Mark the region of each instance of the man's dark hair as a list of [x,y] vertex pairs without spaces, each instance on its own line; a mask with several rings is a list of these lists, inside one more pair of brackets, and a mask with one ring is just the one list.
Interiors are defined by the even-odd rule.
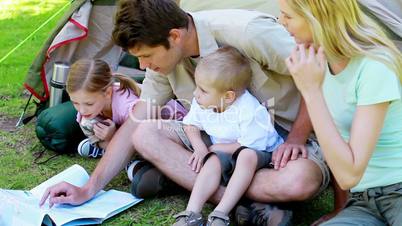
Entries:
[[188,15],[181,9],[179,7],[175,1],[171,0],[121,0],[115,18],[115,27],[113,31],[113,39],[116,44],[124,49],[133,48],[138,44],[153,47],[158,45],[162,45],[168,49],[170,47],[168,39],[170,30],[176,28],[187,28],[188,24]]

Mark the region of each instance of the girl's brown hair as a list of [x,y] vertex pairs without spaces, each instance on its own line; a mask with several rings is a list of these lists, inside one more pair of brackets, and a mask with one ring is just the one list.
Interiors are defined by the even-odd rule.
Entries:
[[115,82],[120,82],[120,87],[117,91],[133,91],[135,95],[140,96],[140,89],[136,82],[128,77],[120,74],[112,74],[111,70],[109,66],[105,61],[98,59],[90,60],[92,59],[80,59],[74,63],[71,67],[66,84],[68,84],[66,88],[68,93],[72,93],[82,89],[88,92],[96,92],[105,91],[109,87]]

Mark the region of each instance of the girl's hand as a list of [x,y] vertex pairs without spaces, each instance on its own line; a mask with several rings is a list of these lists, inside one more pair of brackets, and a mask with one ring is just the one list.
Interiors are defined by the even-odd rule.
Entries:
[[310,93],[314,94],[316,92],[320,90],[324,79],[325,70],[327,64],[325,55],[322,47],[319,48],[316,54],[313,46],[310,46],[307,50],[304,45],[298,45],[292,52],[290,57],[286,58],[286,64],[292,76],[297,87],[303,95]]
[[116,130],[116,126],[114,122],[112,120],[108,119],[101,122],[96,123],[93,128],[95,135],[101,140],[106,141],[110,141],[112,138]]

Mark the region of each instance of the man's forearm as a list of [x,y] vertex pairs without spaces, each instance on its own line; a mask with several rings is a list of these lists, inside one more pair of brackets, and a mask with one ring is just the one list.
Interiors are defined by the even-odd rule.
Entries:
[[294,122],[287,138],[286,142],[296,144],[305,144],[306,141],[313,129],[304,99],[301,96],[301,100],[298,114],[295,121]]
[[132,114],[123,124],[116,132],[106,148],[105,153],[97,165],[90,178],[86,185],[84,187],[89,197],[91,197],[105,187],[123,168],[130,160],[134,153],[134,149],[131,141],[132,139],[132,135],[137,127],[141,120],[147,118],[146,107],[146,102],[140,102],[135,105],[135,109]]
[[109,181],[118,174],[121,170],[129,161],[134,152],[131,142],[127,142],[132,139],[131,138],[133,132],[138,124],[133,122],[129,119],[119,128],[110,142],[107,147],[105,153],[98,163],[89,180],[85,187],[89,191],[87,191],[90,196],[91,197],[103,188],[104,188]]

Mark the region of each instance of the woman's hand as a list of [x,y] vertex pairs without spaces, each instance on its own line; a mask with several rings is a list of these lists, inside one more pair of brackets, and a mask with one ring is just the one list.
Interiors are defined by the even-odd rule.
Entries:
[[93,128],[95,134],[100,140],[105,141],[110,141],[116,131],[116,126],[114,122],[112,120],[108,119],[101,122],[96,123]]
[[321,86],[323,82],[327,61],[322,47],[320,47],[316,54],[314,47],[310,46],[307,50],[303,44],[299,45],[292,51],[291,56],[286,59],[286,64],[291,74],[298,89],[299,89],[303,96],[307,94],[313,94],[321,89]]

